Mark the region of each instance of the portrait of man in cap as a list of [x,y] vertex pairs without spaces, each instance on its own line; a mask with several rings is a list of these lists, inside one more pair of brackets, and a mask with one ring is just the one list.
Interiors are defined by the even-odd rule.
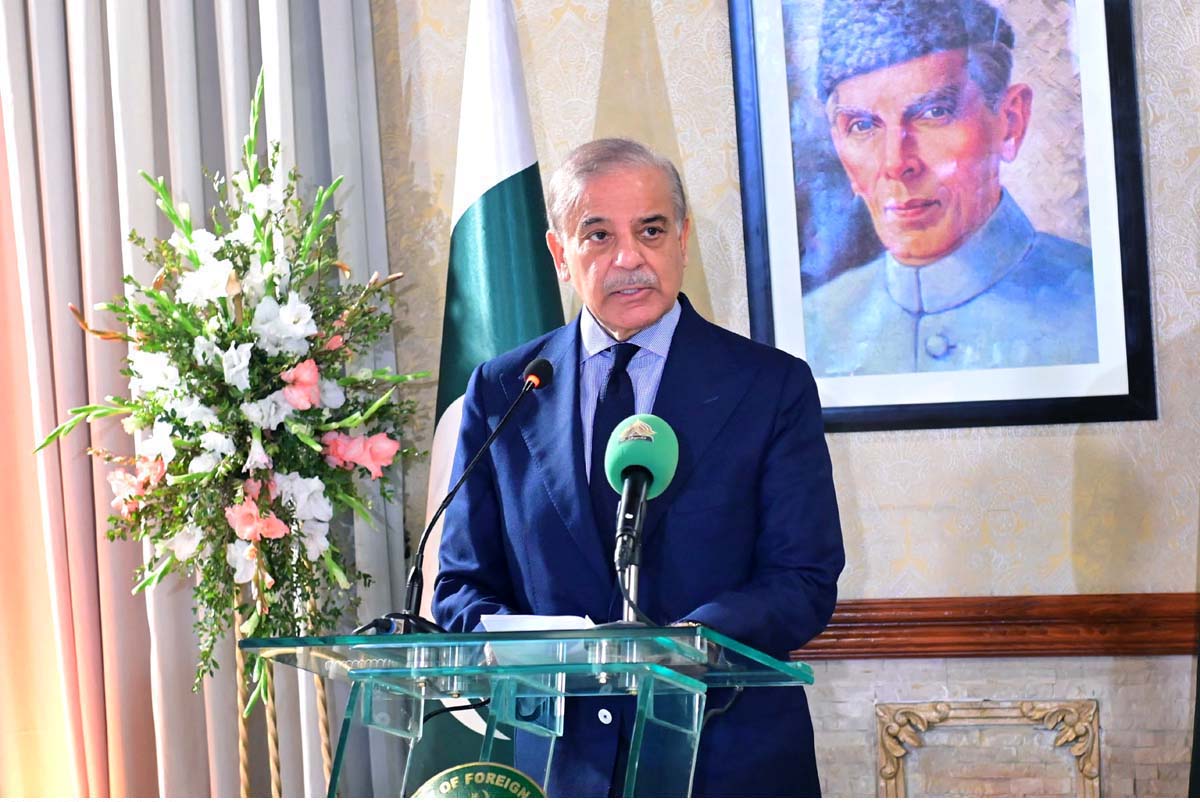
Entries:
[[828,136],[854,196],[868,214],[876,241],[860,263],[805,287],[803,297],[805,356],[818,377],[829,377],[1083,364],[1098,362],[1095,296],[1091,252],[1086,245],[1037,228],[1002,182],[1001,167],[1016,162],[1036,117],[1033,88],[1013,80],[1014,29],[999,9],[985,0],[825,0],[820,20],[815,93],[823,108]]

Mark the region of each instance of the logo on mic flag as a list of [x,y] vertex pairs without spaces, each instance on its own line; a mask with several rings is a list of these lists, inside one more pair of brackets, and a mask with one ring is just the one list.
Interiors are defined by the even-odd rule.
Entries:
[[619,436],[619,442],[623,443],[633,440],[646,441],[653,442],[656,433],[652,427],[643,419],[639,418],[634,418],[632,422]]

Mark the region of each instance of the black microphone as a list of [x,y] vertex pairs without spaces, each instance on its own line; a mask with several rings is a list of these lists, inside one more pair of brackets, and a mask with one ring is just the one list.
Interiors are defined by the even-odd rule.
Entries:
[[372,630],[380,634],[445,632],[443,628],[434,622],[421,618],[419,614],[424,585],[422,569],[425,547],[434,527],[470,473],[506,424],[524,397],[536,389],[543,389],[552,383],[555,367],[547,360],[538,356],[529,363],[523,371],[524,383],[522,389],[482,446],[478,450],[467,465],[458,480],[447,494],[433,515],[419,539],[406,585],[405,606],[403,611],[375,619],[353,631],[356,635]]

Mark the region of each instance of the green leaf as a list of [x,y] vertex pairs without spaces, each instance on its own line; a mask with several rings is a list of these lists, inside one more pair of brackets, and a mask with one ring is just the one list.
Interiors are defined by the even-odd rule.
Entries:
[[248,175],[248,185],[252,190],[258,182],[256,166],[257,162],[257,157],[255,152],[257,148],[257,132],[260,115],[265,82],[265,68],[260,68],[255,90],[254,97],[252,101],[249,122],[249,132],[246,137],[244,153],[245,159],[245,165]]
[[311,449],[320,454],[323,450],[323,446],[311,436],[311,427],[310,427],[287,418],[285,421],[285,425],[289,432]]
[[249,637],[253,635],[259,623],[261,617],[257,608],[254,612],[239,628],[240,633],[245,637]]
[[70,433],[87,416],[84,414],[76,414],[58,426],[35,448],[33,453],[37,453],[57,439]]
[[343,570],[337,563],[332,554],[332,549],[327,549],[323,555],[324,564],[330,576],[338,585],[343,590],[349,589],[351,585],[346,576]]
[[145,575],[141,581],[135,585],[130,594],[135,595],[145,590],[158,584],[166,574],[175,561],[175,557],[173,553],[168,553],[161,563],[149,573]]
[[265,698],[266,672],[260,672],[256,681],[255,687],[243,711],[243,718],[249,717],[254,707],[259,700]]
[[342,492],[336,492],[334,497],[343,504],[351,509],[367,522],[374,525],[374,519],[370,512],[362,502],[346,493]]
[[389,389],[386,393],[373,403],[362,416],[363,423],[368,420],[380,409],[388,402],[395,389],[394,387]]
[[355,427],[363,424],[388,402],[396,388],[390,388],[364,412],[352,414],[340,420],[323,424],[317,428],[323,431],[330,431]]
[[167,474],[165,483],[169,486],[174,486],[193,483],[208,478],[212,475],[213,471],[206,471],[204,472],[198,472],[179,475],[173,475]]

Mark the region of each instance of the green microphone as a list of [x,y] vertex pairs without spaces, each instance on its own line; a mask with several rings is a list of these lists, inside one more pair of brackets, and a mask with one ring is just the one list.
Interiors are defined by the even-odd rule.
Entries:
[[659,496],[671,483],[678,465],[679,447],[675,433],[663,419],[650,414],[638,414],[627,418],[617,425],[609,438],[605,454],[605,474],[611,486],[621,496],[617,512],[614,560],[624,601],[624,622],[651,623],[637,606],[638,584],[638,568],[640,564],[642,531],[647,500]]
[[608,481],[617,493],[623,494],[626,482],[632,472],[644,471],[649,475],[645,496],[646,500],[656,498],[668,487],[674,476],[678,463],[679,448],[677,436],[669,425],[660,417],[649,414],[636,414],[621,421],[610,435],[605,454],[605,470]]

